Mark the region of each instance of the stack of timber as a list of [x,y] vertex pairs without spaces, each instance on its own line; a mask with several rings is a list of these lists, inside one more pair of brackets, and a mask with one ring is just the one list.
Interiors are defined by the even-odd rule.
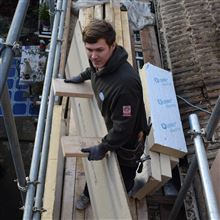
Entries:
[[[147,195],[151,195],[165,184],[168,180],[172,178],[172,170],[178,163],[180,158],[186,153],[186,149],[183,150],[183,152],[177,150],[176,152],[172,151],[164,146],[159,149],[155,149],[149,148],[150,142],[152,146],[152,140],[147,140],[146,145],[146,150],[145,154],[149,154],[151,159],[151,160],[145,162],[144,165],[143,171],[141,174],[137,174],[136,181],[137,179],[137,187],[143,186],[133,197],[140,199]],[[145,26],[140,32],[140,36],[142,51],[143,53],[144,63],[150,62],[152,64],[158,67],[162,67],[162,62],[160,56],[155,29],[155,26]],[[142,83],[143,90],[144,96],[145,108],[148,116],[151,116],[152,112],[151,108],[149,104],[149,97],[147,85],[145,74],[144,67],[139,71]],[[152,130],[149,136],[153,135]],[[155,92],[155,88],[151,88],[154,92]],[[176,145],[176,149],[180,146]],[[157,72],[154,73],[157,74]]]
[[[134,199],[128,199],[119,170],[115,153],[110,153],[104,160],[90,162],[84,157],[76,157],[75,153],[82,147],[89,146],[99,143],[100,140],[107,132],[101,115],[96,104],[94,97],[91,93],[91,87],[88,81],[74,90],[74,84],[70,90],[74,92],[71,94],[64,88],[71,85],[64,85],[62,81],[56,80],[53,83],[55,94],[70,96],[68,131],[68,136],[63,136],[60,131],[55,124],[64,119],[60,118],[54,118],[53,125],[54,130],[59,130],[54,134],[52,133],[51,139],[56,140],[56,147],[54,142],[51,148],[49,162],[54,161],[54,167],[51,167],[52,171],[48,170],[46,181],[46,187],[44,201],[44,208],[48,211],[43,214],[43,219],[133,219],[148,219],[147,206],[145,199],[139,201]],[[67,78],[76,75],[85,69],[89,64],[82,39],[80,26],[83,27],[94,17],[101,16],[96,14],[105,11],[105,17],[98,17],[103,19],[107,19],[115,26],[118,36],[120,36],[117,40],[128,50],[130,62],[133,63],[132,56],[131,46],[128,20],[126,12],[121,12],[119,8],[114,8],[109,4],[102,5],[80,10],[79,17],[80,25],[77,21],[75,28],[71,46],[66,67],[66,72]],[[75,202],[84,188],[85,180],[88,184],[91,198],[91,206],[84,211],[78,211],[75,207]],[[64,175],[64,179],[59,178],[57,182],[58,176]],[[60,189],[63,193],[56,194]],[[58,167],[58,160],[62,162]],[[59,217],[58,210],[62,210]],[[80,15],[84,12],[84,16]],[[62,197],[62,205],[60,202]]]

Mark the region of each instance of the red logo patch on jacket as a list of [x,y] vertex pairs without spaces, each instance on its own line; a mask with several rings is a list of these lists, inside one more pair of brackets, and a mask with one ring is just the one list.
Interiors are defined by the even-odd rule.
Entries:
[[123,117],[131,117],[131,106],[129,105],[127,106],[123,106]]

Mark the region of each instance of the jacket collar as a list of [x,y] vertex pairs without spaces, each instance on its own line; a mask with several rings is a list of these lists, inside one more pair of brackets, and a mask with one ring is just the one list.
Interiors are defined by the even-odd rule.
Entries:
[[92,71],[93,72],[98,76],[101,76],[106,74],[110,74],[116,71],[119,67],[121,65],[127,61],[128,55],[125,49],[121,46],[119,46],[117,45],[112,55],[108,61],[103,69],[99,71],[96,70],[92,64],[89,60]]

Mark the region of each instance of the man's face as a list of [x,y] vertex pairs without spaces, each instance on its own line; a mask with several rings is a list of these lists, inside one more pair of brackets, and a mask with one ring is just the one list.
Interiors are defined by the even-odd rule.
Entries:
[[88,57],[92,63],[95,68],[99,69],[103,68],[111,56],[115,48],[115,43],[112,43],[114,44],[110,46],[106,43],[105,39],[100,39],[95,43],[85,43],[85,47],[86,47]]

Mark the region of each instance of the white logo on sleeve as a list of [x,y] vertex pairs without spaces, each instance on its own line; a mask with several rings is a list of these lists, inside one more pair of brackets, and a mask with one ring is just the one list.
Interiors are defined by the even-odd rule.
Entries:
[[104,97],[105,99],[103,92],[100,92],[99,95],[100,100],[103,101],[104,101]]
[[123,106],[123,117],[131,117],[131,106],[129,105],[127,106]]

